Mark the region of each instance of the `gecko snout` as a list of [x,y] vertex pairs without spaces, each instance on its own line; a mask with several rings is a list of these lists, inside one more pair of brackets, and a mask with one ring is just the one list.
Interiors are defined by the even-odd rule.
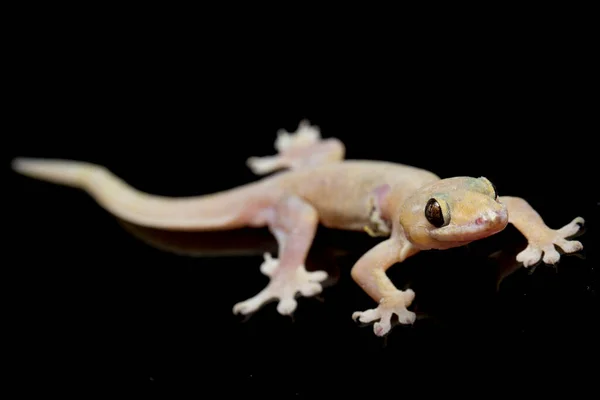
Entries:
[[508,217],[507,208],[503,207],[498,210],[488,210],[478,217],[474,222],[478,225],[484,225],[488,224],[499,225],[506,225],[508,222]]

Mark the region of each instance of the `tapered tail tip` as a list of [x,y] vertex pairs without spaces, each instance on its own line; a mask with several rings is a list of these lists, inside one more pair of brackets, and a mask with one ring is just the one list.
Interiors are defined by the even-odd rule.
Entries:
[[29,160],[29,159],[21,157],[17,157],[19,158],[14,158],[11,163],[11,167],[15,172],[22,173],[26,170],[26,166]]
[[47,160],[31,158],[23,157],[17,157],[12,160],[11,165],[12,169],[16,172],[21,174],[28,175],[34,173],[38,173],[50,164]]
[[16,172],[29,177],[66,185],[79,185],[86,179],[89,172],[99,170],[88,163],[56,159],[46,159],[18,157],[12,160],[11,165],[12,169]]

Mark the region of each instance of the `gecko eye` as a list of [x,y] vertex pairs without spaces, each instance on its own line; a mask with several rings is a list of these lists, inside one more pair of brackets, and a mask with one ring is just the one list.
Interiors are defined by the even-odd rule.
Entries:
[[444,220],[444,215],[441,204],[434,198],[431,198],[427,203],[424,210],[425,216],[429,223],[430,223],[437,228],[441,227],[448,224],[449,220],[447,221]]
[[498,193],[496,188],[494,184],[490,181],[490,185],[492,186],[494,194],[494,199],[497,200],[498,198]]
[[491,188],[493,192],[494,201],[498,199],[498,193],[496,188],[494,184],[488,179],[484,177],[480,177],[481,181],[482,180],[489,185],[489,188]]

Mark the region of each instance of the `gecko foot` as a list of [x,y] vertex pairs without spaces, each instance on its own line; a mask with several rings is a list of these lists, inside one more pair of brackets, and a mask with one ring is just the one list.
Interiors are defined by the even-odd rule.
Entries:
[[326,140],[321,139],[320,131],[317,126],[313,126],[306,120],[302,120],[299,125],[297,131],[290,133],[283,129],[278,130],[275,147],[279,154],[259,157],[249,157],[246,162],[247,166],[257,175],[263,175],[268,174],[277,170],[289,168],[294,169],[333,161],[342,158],[344,153],[343,145],[332,139]]
[[582,243],[575,240],[568,240],[567,238],[574,236],[584,224],[584,219],[580,217],[576,217],[573,221],[558,230],[550,229],[544,232],[533,240],[531,240],[526,248],[518,254],[516,258],[518,262],[522,262],[525,268],[535,265],[541,260],[547,264],[556,264],[560,259],[560,253],[556,250],[555,245],[559,247],[564,253],[573,253],[583,249]]
[[300,266],[293,270],[283,270],[279,273],[276,273],[279,264],[278,260],[273,258],[267,253],[264,254],[265,260],[261,266],[261,272],[271,278],[270,282],[263,290],[253,297],[234,305],[233,309],[233,313],[246,315],[254,312],[266,304],[274,300],[278,300],[277,311],[283,315],[290,315],[296,310],[297,306],[296,296],[299,294],[304,297],[310,297],[318,294],[322,292],[322,287],[321,282],[328,278],[328,274],[324,271],[307,271],[303,265]]
[[308,120],[301,120],[296,131],[291,133],[281,128],[277,133],[277,138],[275,142],[275,147],[280,153],[293,148],[302,148],[307,147],[316,143],[321,139],[320,129],[318,127],[311,125]]
[[247,166],[252,170],[252,172],[258,175],[264,175],[274,171],[283,167],[284,163],[282,161],[281,157],[277,156],[265,156],[261,157],[249,157],[246,162]]
[[391,295],[385,296],[380,302],[378,307],[374,309],[370,309],[362,312],[354,312],[352,318],[363,323],[369,323],[378,320],[373,327],[375,335],[379,336],[383,336],[389,332],[391,328],[391,318],[393,314],[397,315],[399,324],[413,324],[417,316],[413,312],[406,309],[413,301],[415,294],[413,290],[409,289],[405,291],[397,291]]
[[256,175],[265,175],[280,169],[285,168],[294,167],[298,165],[307,164],[307,160],[311,161],[311,157],[318,158],[319,154],[314,155],[315,151],[312,151],[321,140],[319,128],[310,125],[306,119],[300,122],[297,132],[291,133],[282,129],[278,131],[275,146],[279,154],[275,155],[258,157],[254,156],[247,159],[246,164]]

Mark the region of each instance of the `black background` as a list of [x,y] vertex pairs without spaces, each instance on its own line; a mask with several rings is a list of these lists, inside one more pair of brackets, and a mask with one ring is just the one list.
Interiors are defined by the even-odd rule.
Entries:
[[[25,380],[23,390],[41,385],[72,389],[74,381],[93,391],[117,383],[142,384],[155,391],[185,388],[195,395],[211,393],[311,398],[317,393],[401,396],[410,388],[420,393],[457,388],[462,391],[487,383],[482,395],[514,381],[552,390],[557,384],[582,389],[596,372],[597,320],[598,202],[594,136],[598,132],[588,53],[560,40],[516,50],[499,41],[460,46],[433,41],[426,58],[411,56],[391,45],[359,52],[351,45],[340,47],[335,41],[322,53],[296,42],[265,49],[242,36],[225,43],[200,35],[197,44],[138,33],[109,39],[101,33],[83,37],[57,27],[53,34],[35,34],[14,60],[16,90],[6,111],[14,125],[7,131],[8,217],[11,228],[5,265],[9,333],[14,334],[12,372]],[[384,339],[375,337],[371,326],[361,327],[351,320],[351,313],[375,306],[350,278],[350,267],[376,241],[363,235],[320,230],[308,266],[327,269],[337,280],[316,299],[301,299],[293,319],[278,315],[272,303],[246,321],[231,312],[232,305],[257,293],[268,281],[258,270],[264,250],[275,250],[275,241],[263,230],[214,235],[176,235],[144,230],[146,237],[203,255],[192,257],[158,249],[140,240],[82,192],[21,177],[8,171],[13,156],[68,158],[103,164],[135,187],[151,193],[180,196],[210,193],[256,179],[244,164],[248,156],[272,154],[277,129],[294,130],[303,117],[320,126],[323,136],[341,138],[347,146],[347,158],[380,159],[421,166],[445,177],[458,175],[487,176],[502,194],[525,197],[551,227],[559,228],[579,215],[585,218],[587,231],[582,237],[585,259],[564,255],[557,269],[541,265],[531,274],[520,268],[496,284],[525,242],[514,228],[464,248],[419,254],[389,271],[398,288],[414,287],[419,318],[413,327],[397,327]]]

